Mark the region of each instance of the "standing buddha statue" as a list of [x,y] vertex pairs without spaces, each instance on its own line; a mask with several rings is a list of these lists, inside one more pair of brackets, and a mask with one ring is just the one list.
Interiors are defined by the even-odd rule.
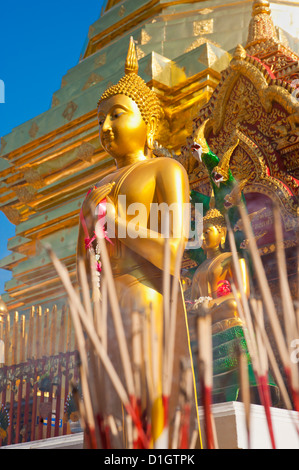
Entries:
[[[189,203],[189,186],[188,177],[182,165],[174,159],[165,157],[154,158],[152,153],[157,126],[162,116],[162,110],[156,95],[138,75],[138,65],[134,42],[131,38],[125,69],[125,74],[116,85],[112,86],[105,91],[98,102],[98,116],[100,140],[103,147],[115,161],[116,169],[94,185],[87,195],[82,205],[77,252],[78,259],[84,259],[88,268],[90,261],[88,247],[95,243],[92,238],[97,220],[96,209],[104,200],[108,208],[106,215],[107,224],[112,221],[115,226],[115,233],[106,244],[108,250],[117,296],[129,349],[132,334],[131,315],[132,307],[144,313],[151,305],[155,320],[156,333],[159,339],[156,353],[161,359],[163,338],[163,272],[165,240],[161,232],[162,222],[160,214],[156,229],[150,226],[152,205],[163,203],[174,208],[173,219],[178,222],[174,232],[170,223],[169,241],[170,253],[169,271],[172,278],[175,270],[175,263],[178,251],[187,240],[184,230],[184,203]],[[178,398],[179,384],[179,358],[186,357],[191,360],[188,344],[188,332],[183,298],[180,290],[177,309],[177,329],[179,333],[175,340],[175,355],[172,392],[170,407],[170,418],[172,420]],[[108,352],[118,373],[123,377],[122,370],[113,323],[108,311],[107,327]],[[128,228],[136,215],[127,210],[132,203],[140,203],[143,209],[138,216],[138,235],[130,236]],[[107,413],[113,411],[113,415],[121,416],[121,408],[116,395],[110,385],[107,401]],[[160,360],[159,372],[158,395],[162,395],[162,369]]]

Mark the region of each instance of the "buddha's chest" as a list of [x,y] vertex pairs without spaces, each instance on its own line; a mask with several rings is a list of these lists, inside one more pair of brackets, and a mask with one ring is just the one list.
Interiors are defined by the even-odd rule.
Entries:
[[148,220],[152,206],[156,199],[156,190],[155,177],[150,165],[143,164],[139,166],[134,166],[130,169],[120,170],[113,174],[110,182],[115,182],[114,186],[109,196],[115,208],[120,216],[127,219],[127,220],[138,215],[140,219],[144,221]]
[[[198,281],[202,289],[202,290],[209,291],[209,295],[217,290],[217,286],[219,281],[227,279],[229,275],[229,268],[226,263],[221,259],[213,260],[204,262],[198,274]],[[207,295],[207,292],[204,293]]]

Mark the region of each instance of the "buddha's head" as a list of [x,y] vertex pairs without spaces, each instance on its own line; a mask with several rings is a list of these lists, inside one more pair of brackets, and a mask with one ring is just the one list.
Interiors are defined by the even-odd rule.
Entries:
[[205,253],[209,252],[211,253],[220,249],[224,246],[226,237],[226,229],[225,220],[222,214],[216,209],[212,207],[207,213],[203,219],[202,247]]
[[142,78],[138,76],[138,63],[133,38],[131,38],[125,68],[125,74],[117,84],[112,86],[105,91],[98,102],[98,117],[100,132],[100,139],[103,146],[108,153],[118,161],[124,156],[131,156],[133,157],[145,155],[145,148],[152,149],[157,128],[160,119],[162,115],[162,110],[156,95],[146,84]]

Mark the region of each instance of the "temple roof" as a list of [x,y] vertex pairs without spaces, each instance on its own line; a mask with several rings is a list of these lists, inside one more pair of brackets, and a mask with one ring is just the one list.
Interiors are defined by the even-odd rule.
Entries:
[[[253,3],[252,14],[252,18],[250,22],[249,27],[247,43],[245,47],[246,52],[243,58],[252,59],[258,68],[263,70],[270,80],[275,81],[275,84],[285,86],[291,93],[299,83],[294,81],[299,78],[299,56],[294,52],[285,44],[279,38],[271,16],[270,6],[268,0],[255,0]],[[293,88],[287,86],[288,84]]]
[[105,0],[103,4],[103,11],[105,11],[105,12],[109,10],[114,6],[119,3],[120,3],[121,0]]

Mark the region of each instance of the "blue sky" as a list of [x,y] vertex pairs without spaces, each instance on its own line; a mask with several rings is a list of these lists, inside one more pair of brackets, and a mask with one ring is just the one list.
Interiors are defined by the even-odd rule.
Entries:
[[[85,2],[77,0],[53,0],[46,2],[39,0],[15,0],[11,2],[1,2],[0,13],[0,79],[5,83],[5,103],[0,103],[0,137],[10,133],[13,128],[42,113],[49,109],[53,93],[60,88],[61,80],[67,71],[78,63],[81,52],[87,38],[89,26],[99,18],[102,10],[103,0],[89,0]],[[0,259],[9,254],[7,248],[7,240],[15,235],[15,228],[0,211]],[[10,278],[10,274],[0,268],[0,294],[4,292],[4,282]]]

